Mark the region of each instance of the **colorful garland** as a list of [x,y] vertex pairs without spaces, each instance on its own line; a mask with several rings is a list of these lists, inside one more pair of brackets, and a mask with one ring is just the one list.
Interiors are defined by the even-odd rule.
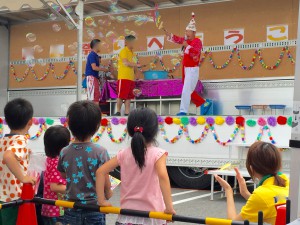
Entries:
[[244,126],[240,126],[236,124],[234,129],[233,134],[231,134],[229,139],[225,142],[220,141],[220,140],[213,125],[210,126],[210,130],[211,130],[216,141],[218,143],[223,146],[225,146],[229,143],[233,142],[235,139],[239,131],[240,130],[241,130],[241,134],[242,142],[245,143],[245,131]]
[[189,134],[188,127],[185,125],[182,124],[180,125],[181,131],[182,129],[186,137],[186,140],[193,144],[197,144],[202,142],[204,140],[208,133],[210,127],[207,123],[205,126],[203,132],[202,132],[200,137],[196,139],[193,140],[190,136]]
[[72,61],[70,61],[67,66],[63,74],[61,75],[56,75],[55,71],[55,67],[53,63],[50,63],[42,77],[38,77],[33,67],[28,66],[25,71],[24,75],[20,78],[17,76],[14,65],[10,65],[10,67],[12,74],[14,78],[17,82],[23,82],[27,77],[30,71],[33,74],[34,80],[39,81],[45,80],[48,75],[49,75],[51,69],[51,72],[55,79],[60,80],[64,79],[71,69],[75,73],[73,74],[77,75],[77,73],[74,62]]
[[216,69],[223,69],[227,67],[232,60],[235,50],[236,49],[233,49],[230,54],[228,59],[227,60],[223,65],[219,66],[216,65],[213,60],[212,56],[212,52],[210,50],[208,53],[209,61],[212,66]]
[[0,138],[4,137],[3,136],[3,121],[0,117]]
[[26,134],[26,137],[31,140],[35,140],[39,138],[43,132],[44,131],[48,130],[47,129],[46,123],[42,123],[44,124],[40,124],[39,127],[38,131],[37,132],[34,136],[29,135],[31,134]]
[[116,139],[116,137],[115,139],[112,133],[112,129],[111,124],[112,123],[108,122],[107,127],[107,132],[110,139],[113,143],[117,143],[118,144],[122,143],[125,139],[127,135],[127,128],[125,128],[120,138]]
[[159,129],[164,140],[169,143],[176,143],[181,137],[183,133],[183,130],[181,125],[178,131],[178,135],[177,135],[173,138],[171,140],[169,139],[168,138],[166,134],[166,131],[164,127],[164,123],[160,121],[159,122]]
[[91,142],[95,143],[99,141],[101,138],[106,128],[103,126],[101,126],[99,130],[101,131],[98,131],[94,138],[91,139]]
[[260,129],[259,133],[257,137],[257,141],[261,141],[263,134],[264,130],[266,130],[268,134],[269,140],[270,140],[272,144],[276,144],[276,143],[273,137],[272,136],[270,129],[267,125],[260,127]]

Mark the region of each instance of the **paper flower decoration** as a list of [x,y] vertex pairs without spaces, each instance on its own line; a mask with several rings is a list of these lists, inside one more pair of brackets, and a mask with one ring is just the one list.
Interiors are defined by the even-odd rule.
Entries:
[[105,118],[104,117],[101,121],[101,126],[105,126],[105,128],[108,124],[108,120]]
[[280,125],[285,125],[287,122],[287,118],[283,116],[279,116],[277,119],[277,123]]
[[287,123],[289,126],[292,126],[293,118],[291,117],[289,117]]
[[277,125],[277,121],[275,117],[271,116],[267,118],[267,121],[269,125],[273,127]]
[[219,116],[218,115],[215,119],[215,123],[218,125],[223,125],[225,121],[223,117]]
[[158,123],[163,123],[164,121],[164,119],[160,116],[157,117]]
[[125,118],[120,118],[119,121],[120,124],[125,125],[127,123],[127,119]]
[[190,117],[189,119],[189,123],[193,126],[197,126],[197,121],[194,117]]
[[241,116],[237,116],[239,117],[236,117],[236,124],[240,126],[244,126],[245,122],[245,118]]
[[67,120],[65,117],[64,117],[60,118],[60,120],[61,124],[65,124]]
[[7,125],[6,120],[4,118],[3,123],[5,125]]
[[0,119],[0,123],[3,123],[3,119],[1,117]]
[[215,122],[214,118],[210,117],[207,117],[206,121],[208,123],[206,124],[213,125]]
[[118,118],[114,117],[111,119],[111,123],[114,125],[119,125],[119,121]]
[[166,117],[165,119],[165,123],[169,125],[171,125],[173,123],[173,119],[170,117]]
[[247,120],[246,124],[248,125],[246,126],[252,127],[256,126],[256,121],[251,119],[249,119],[250,120]]
[[197,119],[197,123],[200,125],[204,125],[206,121],[204,117],[198,117]]
[[186,125],[190,124],[189,123],[189,118],[187,117],[181,117],[181,124]]
[[38,124],[44,124],[45,123],[45,119],[43,118],[39,118],[38,122],[40,123]]
[[235,120],[234,117],[230,116],[227,116],[225,120],[227,125],[229,125],[229,126],[234,124]]
[[46,124],[49,125],[53,125],[54,124],[54,120],[49,118],[46,119]]
[[266,125],[266,120],[264,118],[260,117],[257,122],[259,124],[257,125],[264,126]]
[[32,121],[34,125],[39,125],[39,120],[37,118],[33,118]]
[[182,124],[181,123],[181,120],[178,118],[173,118],[173,122],[178,125]]

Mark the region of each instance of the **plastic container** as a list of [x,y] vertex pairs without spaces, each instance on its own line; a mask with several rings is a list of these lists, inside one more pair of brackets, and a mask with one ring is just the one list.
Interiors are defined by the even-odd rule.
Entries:
[[146,71],[143,72],[144,76],[144,79],[147,80],[152,80],[167,79],[168,77],[168,72],[164,71],[150,70]]

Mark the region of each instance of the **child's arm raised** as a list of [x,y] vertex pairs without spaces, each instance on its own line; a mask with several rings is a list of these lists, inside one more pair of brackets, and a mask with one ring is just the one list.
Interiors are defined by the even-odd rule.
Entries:
[[[101,206],[111,206],[111,204],[105,200],[105,188],[108,188],[106,187],[111,186],[109,179],[107,180],[107,177],[110,171],[114,170],[115,168],[119,166],[118,161],[116,157],[114,157],[99,168],[96,173],[96,187],[98,199],[98,204]],[[106,184],[107,181],[109,184]]]
[[30,183],[34,185],[36,183],[36,179],[35,177],[27,176],[24,175],[24,171],[22,171],[16,155],[11,151],[9,150],[4,153],[3,159],[5,163],[9,169],[14,175],[21,183]]
[[172,214],[176,214],[175,209],[174,211],[171,194],[171,189],[169,177],[167,172],[166,163],[167,155],[165,154],[160,158],[158,159],[155,165],[156,171],[158,175],[159,179],[160,186],[163,196],[164,201],[166,206],[165,213]]

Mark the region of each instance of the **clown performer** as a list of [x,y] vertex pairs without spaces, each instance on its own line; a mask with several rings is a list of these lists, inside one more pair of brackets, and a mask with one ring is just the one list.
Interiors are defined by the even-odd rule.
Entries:
[[184,84],[181,97],[180,111],[176,116],[183,116],[187,115],[189,109],[190,101],[191,101],[198,107],[204,104],[204,114],[206,114],[211,106],[211,102],[202,98],[195,90],[198,82],[199,76],[199,64],[202,47],[202,43],[200,39],[196,37],[196,32],[195,17],[193,12],[192,14],[192,18],[186,28],[185,37],[180,37],[168,32],[164,29],[165,33],[166,31],[167,40],[174,43],[183,45],[183,49],[184,57],[183,55],[182,80]]

